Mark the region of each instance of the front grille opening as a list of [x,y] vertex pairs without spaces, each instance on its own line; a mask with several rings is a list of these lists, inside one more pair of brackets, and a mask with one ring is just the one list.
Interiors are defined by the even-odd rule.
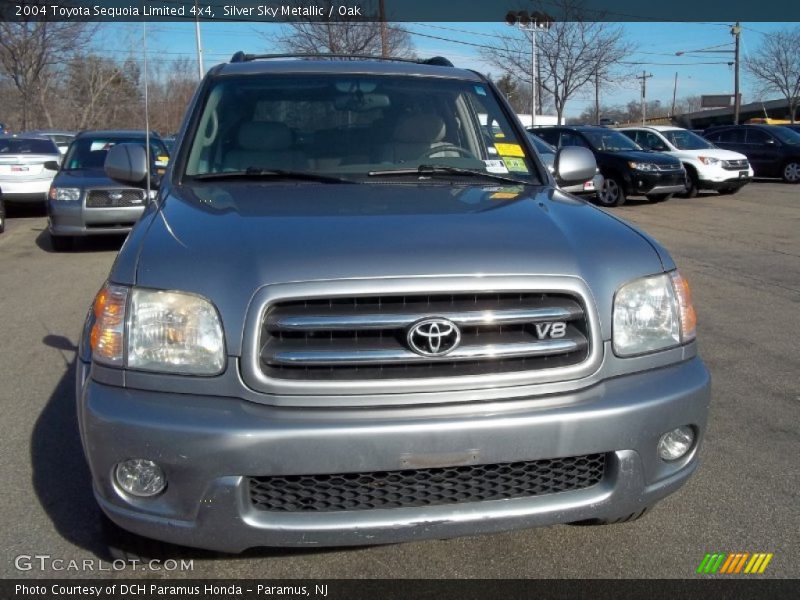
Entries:
[[[508,293],[410,295],[316,299],[284,302],[272,306],[264,317],[260,341],[261,368],[265,375],[273,379],[332,381],[449,377],[509,373],[571,366],[586,361],[590,351],[590,331],[582,302],[569,293]],[[415,322],[432,317],[447,318],[458,324],[462,341],[451,354],[421,358],[408,345],[408,330]],[[561,339],[541,338],[536,327],[548,322],[566,323],[567,331]]]
[[603,479],[606,463],[606,454],[592,454],[573,457],[467,466],[337,474],[248,477],[250,503],[258,510],[278,512],[331,512],[420,507],[533,497],[588,488],[597,484]]

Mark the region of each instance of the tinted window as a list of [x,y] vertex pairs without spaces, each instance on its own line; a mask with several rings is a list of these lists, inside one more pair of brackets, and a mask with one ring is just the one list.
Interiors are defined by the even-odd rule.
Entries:
[[586,138],[588,138],[594,148],[598,151],[604,151],[611,152],[635,150],[641,150],[641,147],[624,135],[617,131],[609,130],[587,130],[583,132]]
[[717,136],[711,139],[723,143],[737,144],[744,143],[745,132],[740,129],[730,129],[713,133],[712,135]]
[[[63,168],[67,170],[96,169],[103,169],[108,150],[116,144],[125,143],[133,143],[144,147],[145,143],[144,138],[100,137],[82,137],[76,139],[70,146],[64,159]],[[159,161],[159,157],[169,156],[166,148],[160,139],[150,138],[151,160],[155,162]]]
[[588,145],[579,134],[574,132],[568,131],[563,131],[561,137],[561,143],[560,141],[562,147],[569,146],[583,147],[588,148]]
[[536,150],[541,154],[556,154],[556,148],[542,139],[536,135],[532,133],[528,133],[529,138]]
[[796,145],[800,145],[800,135],[799,130],[794,127],[777,126],[770,131],[783,142],[787,144]]
[[751,144],[757,144],[761,145],[766,144],[768,140],[772,139],[770,135],[763,131],[756,129],[748,129],[746,133],[746,143]]
[[44,139],[8,138],[4,139],[0,139],[0,153],[5,154],[58,154],[58,149],[52,141]]
[[557,130],[540,130],[536,129],[533,133],[537,136],[541,138],[554,147],[558,147],[559,143],[559,136],[560,132]]

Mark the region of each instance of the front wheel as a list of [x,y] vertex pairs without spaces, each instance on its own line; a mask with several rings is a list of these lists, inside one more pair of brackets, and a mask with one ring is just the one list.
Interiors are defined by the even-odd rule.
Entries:
[[614,207],[623,205],[626,200],[625,192],[621,182],[617,179],[612,177],[607,177],[602,188],[598,191],[596,196],[599,204],[605,207]]
[[792,161],[787,163],[784,167],[782,174],[783,180],[788,183],[800,183],[800,162]]
[[6,220],[5,212],[5,208],[3,203],[1,199],[0,201],[0,233],[3,233],[5,228],[5,218]]
[[697,175],[694,171],[687,168],[685,181],[686,191],[680,196],[687,198],[693,198],[697,196],[699,191],[699,181]]
[[665,201],[671,198],[674,195],[671,193],[667,194],[654,194],[646,195],[647,200],[652,203],[656,203]]

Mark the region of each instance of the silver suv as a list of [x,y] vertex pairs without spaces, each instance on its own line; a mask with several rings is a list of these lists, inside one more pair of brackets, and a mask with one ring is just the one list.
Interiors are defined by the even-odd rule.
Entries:
[[[697,466],[709,401],[709,374],[697,354],[694,313],[688,287],[665,250],[641,231],[558,189],[511,109],[488,78],[437,59],[426,63],[378,60],[285,60],[239,55],[208,72],[188,112],[157,200],[145,208],[88,313],[79,352],[77,390],[80,429],[98,503],[114,523],[137,534],[180,544],[236,552],[255,546],[358,545],[455,536],[566,522],[611,523],[634,518],[685,483]],[[111,149],[104,165],[110,177],[131,185],[147,177],[145,151],[137,144],[119,144]],[[556,175],[569,185],[594,177],[594,157],[584,148],[563,148],[555,160]]]

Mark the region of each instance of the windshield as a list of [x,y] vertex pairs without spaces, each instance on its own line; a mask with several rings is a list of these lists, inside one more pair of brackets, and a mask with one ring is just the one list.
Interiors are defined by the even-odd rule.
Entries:
[[641,147],[634,142],[629,138],[621,133],[611,130],[583,130],[582,132],[592,145],[596,151],[616,152],[620,151],[641,150]]
[[800,145],[800,133],[789,128],[781,126],[775,126],[770,130],[783,142],[792,145]]
[[[130,138],[118,137],[82,137],[76,139],[70,146],[64,160],[63,169],[68,170],[103,169],[108,150],[116,144],[127,143],[133,143],[145,147],[145,141],[143,137]],[[157,166],[165,166],[168,159],[168,152],[160,139],[150,138],[151,161]]]
[[[475,82],[413,76],[375,75],[294,74],[219,78],[209,92],[190,147],[184,175],[201,179],[216,173],[238,173],[271,172],[316,174],[361,181],[370,181],[370,173],[416,169],[422,166],[444,166],[490,174],[502,174],[523,181],[539,182],[532,162],[488,86]],[[446,174],[437,171],[437,177],[466,177],[467,173],[453,169]]]
[[660,133],[675,147],[680,150],[691,150],[712,149],[716,147],[708,141],[692,132],[687,130],[667,130]]
[[15,138],[5,138],[0,140],[0,154],[58,154],[58,149],[52,141],[45,139]]

